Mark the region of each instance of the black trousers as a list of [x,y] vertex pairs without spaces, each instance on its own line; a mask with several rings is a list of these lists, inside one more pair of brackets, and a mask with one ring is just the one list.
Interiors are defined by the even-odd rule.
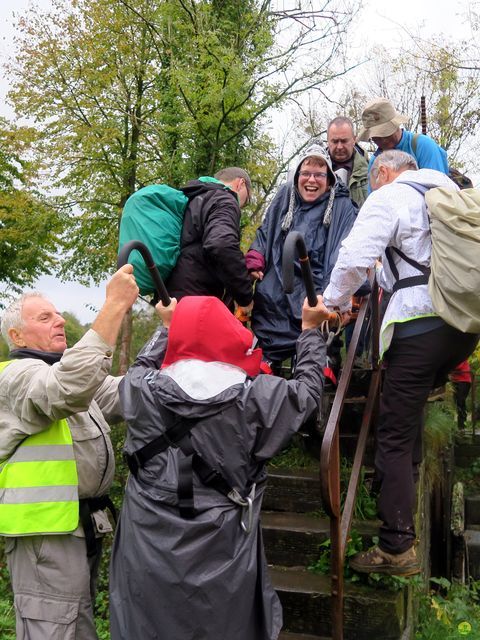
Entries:
[[445,324],[438,328],[423,334],[401,339],[393,339],[386,355],[386,368],[381,401],[375,461],[377,478],[380,482],[380,491],[378,505],[379,515],[383,523],[380,529],[379,545],[384,551],[396,554],[404,552],[411,547],[415,539],[413,516],[415,501],[415,483],[418,466],[422,458],[423,412],[430,390],[445,383],[449,372],[472,353],[478,341],[479,335],[463,333]]

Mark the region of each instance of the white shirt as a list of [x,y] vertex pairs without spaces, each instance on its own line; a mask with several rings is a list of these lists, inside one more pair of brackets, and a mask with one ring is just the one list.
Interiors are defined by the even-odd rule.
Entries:
[[[379,285],[388,291],[392,290],[395,280],[385,256],[385,247],[396,247],[406,255],[424,266],[430,266],[431,248],[431,238],[428,213],[426,208],[424,196],[405,182],[417,183],[431,188],[439,186],[458,190],[457,186],[443,173],[429,169],[421,169],[417,171],[404,171],[391,183],[370,194],[360,211],[350,233],[342,243],[337,262],[332,272],[330,283],[324,293],[324,303],[330,307],[339,307],[342,312],[351,307],[351,297],[366,279],[367,269],[373,269],[377,258],[382,257],[384,269]],[[421,317],[435,316],[427,284],[398,290],[393,294],[382,322],[380,345],[381,354],[388,348],[392,337],[395,322],[403,322]],[[393,252],[392,253],[400,278],[420,275],[419,271]]]

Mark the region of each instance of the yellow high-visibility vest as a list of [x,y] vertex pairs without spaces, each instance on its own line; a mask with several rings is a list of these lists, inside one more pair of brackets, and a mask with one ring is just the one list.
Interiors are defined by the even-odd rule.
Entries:
[[[62,419],[54,422],[42,432],[26,437],[8,459],[0,462],[0,535],[19,536],[40,534],[67,533],[75,530],[79,522],[78,477],[71,433],[66,420]],[[0,373],[11,362],[0,362]]]

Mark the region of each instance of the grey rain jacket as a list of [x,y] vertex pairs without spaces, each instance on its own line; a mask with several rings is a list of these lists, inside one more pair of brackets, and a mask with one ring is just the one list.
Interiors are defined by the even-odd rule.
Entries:
[[[252,329],[257,337],[266,357],[274,361],[281,361],[293,355],[295,351],[295,342],[301,330],[301,309],[306,295],[298,259],[295,265],[294,290],[291,294],[284,294],[282,269],[283,247],[287,233],[281,229],[283,220],[288,210],[293,182],[282,186],[268,209],[264,221],[258,230],[254,242],[249,249],[261,253],[265,259],[264,279],[256,282],[252,320]],[[330,192],[328,191],[318,200],[312,203],[304,203],[296,191],[293,220],[288,231],[298,231],[303,235],[309,258],[317,293],[322,294],[329,282],[331,273],[336,261],[341,242],[349,234],[359,209],[350,199],[348,189],[338,181],[329,226],[323,224]]]
[[282,625],[281,606],[268,577],[259,519],[266,477],[265,464],[281,450],[306,419],[318,410],[322,394],[326,347],[318,330],[303,331],[297,342],[298,360],[294,379],[288,380],[263,374],[226,388],[215,396],[200,400],[193,399],[174,380],[158,369],[165,355],[167,332],[162,328],[139,355],[120,386],[120,394],[128,426],[125,450],[132,453],[165,431],[177,415],[199,420],[191,432],[192,446],[211,466],[222,473],[229,484],[245,496],[256,482],[256,492],[253,504],[253,526],[248,534],[240,526],[246,515],[243,509],[215,489],[203,486],[194,473],[194,498],[196,513],[194,519],[182,519],[177,506],[178,464],[183,455],[178,448],[170,448],[150,459],[136,477],[130,474],[113,549],[110,580],[111,640],[159,639],[164,640],[276,640]]

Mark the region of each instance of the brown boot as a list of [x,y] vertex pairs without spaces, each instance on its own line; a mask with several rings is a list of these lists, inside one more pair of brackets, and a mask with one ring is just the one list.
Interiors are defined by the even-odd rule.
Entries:
[[413,546],[405,552],[398,554],[390,554],[376,546],[366,552],[362,552],[357,554],[350,559],[349,564],[351,568],[358,572],[367,573],[380,573],[389,575],[408,576],[420,573],[421,568],[417,558],[415,549]]

